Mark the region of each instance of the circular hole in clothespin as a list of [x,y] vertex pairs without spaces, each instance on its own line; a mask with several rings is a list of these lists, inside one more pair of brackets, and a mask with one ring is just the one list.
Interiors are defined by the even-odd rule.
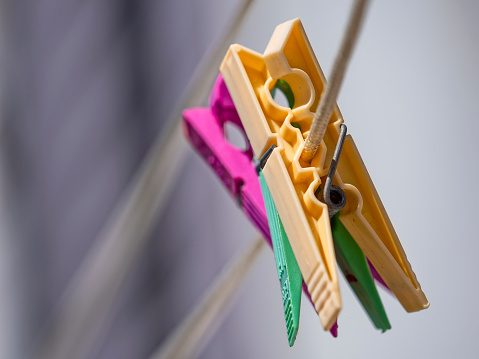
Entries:
[[271,90],[271,94],[275,102],[279,105],[283,107],[288,107],[292,109],[294,107],[295,99],[294,94],[289,84],[284,80],[278,79],[275,84]]
[[243,152],[247,152],[250,148],[250,144],[243,129],[239,127],[236,123],[226,121],[223,128],[224,132],[224,135],[226,139],[230,144]]

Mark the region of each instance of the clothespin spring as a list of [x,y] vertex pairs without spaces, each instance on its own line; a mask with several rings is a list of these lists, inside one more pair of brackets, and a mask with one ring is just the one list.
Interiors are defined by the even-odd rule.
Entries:
[[271,155],[273,152],[273,150],[277,147],[274,143],[263,155],[259,160],[258,163],[255,168],[257,173],[259,174],[260,172],[264,167],[265,166],[268,159]]
[[[333,156],[324,188],[324,190],[319,192],[318,199],[327,204],[328,206],[329,217],[331,218],[345,206],[346,202],[346,196],[343,190],[339,187],[332,184],[346,136],[347,132],[347,125],[342,124],[340,128],[340,134]],[[256,172],[259,173],[264,167],[268,159],[276,147],[277,146],[273,144],[263,155],[260,159],[256,167]]]
[[343,123],[340,128],[340,133],[339,137],[333,156],[323,191],[319,192],[318,197],[319,199],[327,204],[330,218],[332,217],[344,207],[346,203],[346,196],[343,190],[339,187],[332,184],[339,160],[340,156],[344,143],[347,132],[347,127]]

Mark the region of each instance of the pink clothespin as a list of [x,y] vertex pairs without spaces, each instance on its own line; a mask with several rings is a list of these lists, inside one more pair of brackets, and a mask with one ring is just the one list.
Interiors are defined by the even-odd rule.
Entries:
[[236,111],[234,104],[220,74],[215,83],[210,96],[210,108],[196,108],[188,109],[183,112],[183,122],[185,135],[200,154],[216,173],[228,190],[237,201],[247,218],[254,224],[271,246],[271,241],[267,217],[257,173],[252,161],[253,153],[251,146],[243,152],[228,142],[224,134],[224,124],[230,122],[243,129],[240,119]]

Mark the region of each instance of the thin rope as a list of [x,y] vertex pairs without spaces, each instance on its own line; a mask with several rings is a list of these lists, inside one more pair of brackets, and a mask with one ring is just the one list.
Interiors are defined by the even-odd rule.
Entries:
[[225,319],[229,309],[248,273],[259,257],[261,249],[265,247],[265,240],[260,237],[239,252],[225,267],[206,291],[199,302],[192,311],[178,326],[166,340],[152,355],[149,359],[175,359],[179,358],[192,359],[199,357],[220,326],[223,320]]
[[305,146],[301,155],[301,159],[308,163],[310,163],[316,152],[324,136],[328,124],[334,109],[336,101],[345,73],[353,49],[356,41],[363,21],[366,8],[368,4],[368,0],[356,0],[349,21],[348,26],[334,64],[330,79],[322,96],[315,114],[310,131],[306,140]]

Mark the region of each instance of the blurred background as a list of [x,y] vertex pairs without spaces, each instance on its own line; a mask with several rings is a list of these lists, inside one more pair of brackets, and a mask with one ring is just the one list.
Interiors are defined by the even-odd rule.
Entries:
[[[0,0],[0,358],[24,358],[39,341],[78,268],[95,243],[164,126],[199,63],[230,24],[243,1],[185,0],[69,0]],[[323,330],[311,305],[303,300],[299,333],[294,348],[288,347],[273,252],[265,248],[222,325],[199,357],[204,358],[355,358],[477,357],[475,334],[479,333],[477,294],[473,279],[479,269],[477,231],[478,172],[479,52],[479,3],[472,0],[450,1],[372,1],[337,103],[393,223],[414,270],[432,306],[427,310],[409,315],[389,293],[380,292],[393,329],[383,334],[375,330],[342,276],[341,285],[343,304],[337,340]],[[258,235],[209,168],[184,140],[180,140],[186,156],[167,198],[167,204],[155,220],[147,241],[110,308],[106,321],[95,328],[94,342],[81,358],[148,358],[190,311],[221,269],[239,249]],[[262,53],[276,25],[299,16],[325,75],[329,76],[353,1],[311,1],[254,0],[234,41]]]

